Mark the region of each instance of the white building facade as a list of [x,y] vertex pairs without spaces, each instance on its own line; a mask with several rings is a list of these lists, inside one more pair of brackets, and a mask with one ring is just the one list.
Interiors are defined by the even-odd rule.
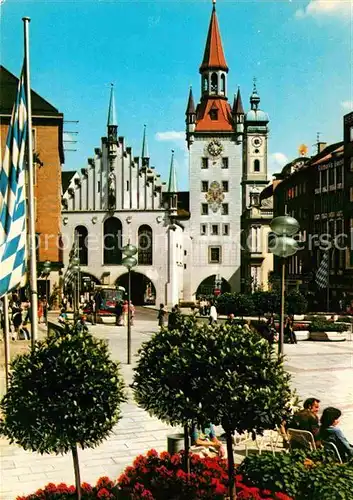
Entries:
[[[267,129],[260,133],[262,122],[257,121],[258,101],[255,108],[245,115],[239,89],[232,106],[228,103],[227,92],[228,67],[224,55],[215,6],[213,6],[203,60],[199,70],[201,77],[201,94],[199,103],[195,106],[191,88],[186,113],[186,139],[189,151],[189,205],[181,207],[177,189],[175,167],[172,154],[168,186],[151,165],[147,149],[146,130],[144,132],[141,155],[137,157],[119,134],[113,87],[110,98],[107,128],[107,137],[102,137],[100,147],[95,149],[94,156],[88,160],[87,167],[71,176],[63,187],[62,213],[65,267],[69,265],[70,251],[75,240],[80,249],[80,262],[82,273],[97,283],[127,285],[127,271],[121,264],[123,246],[130,242],[138,248],[137,264],[132,273],[133,301],[142,304],[151,288],[157,304],[163,303],[169,306],[180,301],[194,301],[198,295],[213,294],[216,287],[220,291],[241,291],[241,224],[242,214],[248,205],[250,184],[263,185],[267,179]],[[254,167],[253,153],[260,162],[260,171],[251,171]],[[255,110],[251,127],[246,125],[246,117]],[[261,136],[261,144],[254,143]]]

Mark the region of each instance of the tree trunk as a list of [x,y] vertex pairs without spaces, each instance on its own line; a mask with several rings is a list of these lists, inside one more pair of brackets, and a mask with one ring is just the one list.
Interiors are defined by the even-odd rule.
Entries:
[[80,471],[79,464],[77,448],[76,444],[72,449],[72,454],[74,466],[75,480],[76,489],[77,495],[77,500],[81,500],[82,496],[81,485]]
[[227,452],[228,460],[228,465],[229,487],[229,499],[231,500],[235,500],[236,496],[235,485],[235,470],[234,465],[233,444],[233,440],[231,431],[226,431]]
[[189,428],[186,424],[186,426],[184,426],[184,453],[185,451],[184,460],[184,470],[186,473],[190,473],[190,469],[189,450]]

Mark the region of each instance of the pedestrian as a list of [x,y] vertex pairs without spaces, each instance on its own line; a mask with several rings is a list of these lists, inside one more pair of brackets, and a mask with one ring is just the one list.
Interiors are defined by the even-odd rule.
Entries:
[[216,307],[213,302],[210,307],[209,318],[209,325],[211,325],[215,323],[217,323],[218,316]]
[[284,334],[285,336],[291,344],[297,344],[297,340],[293,327],[293,322],[290,316],[289,315],[286,319],[284,330]]
[[86,324],[86,319],[87,319],[85,315],[81,315],[75,326],[78,332],[88,332],[88,328]]
[[97,320],[97,309],[95,299],[92,295],[90,298],[89,304],[89,308],[91,313],[91,324],[94,325],[96,324]]
[[125,327],[126,325],[127,327],[128,317],[129,305],[127,300],[125,300],[122,306],[123,323]]
[[135,312],[135,308],[131,300],[130,301],[129,305],[130,321],[130,325],[133,326],[134,322]]
[[167,312],[163,303],[161,303],[159,309],[157,317],[158,321],[158,326],[163,327],[164,325],[165,319],[165,315],[166,317]]
[[62,306],[61,312],[58,318],[58,322],[61,324],[66,324],[66,323],[68,320],[66,309],[63,307]]
[[43,298],[42,304],[43,310],[44,323],[47,324],[48,307],[48,303],[46,295]]

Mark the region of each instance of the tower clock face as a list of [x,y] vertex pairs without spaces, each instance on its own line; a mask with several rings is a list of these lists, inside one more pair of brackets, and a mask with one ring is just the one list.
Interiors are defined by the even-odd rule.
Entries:
[[253,136],[252,141],[253,146],[257,147],[261,146],[262,142],[262,139],[259,137],[254,137]]
[[222,154],[223,148],[222,144],[219,140],[215,139],[208,144],[207,149],[208,153],[212,156],[216,157]]

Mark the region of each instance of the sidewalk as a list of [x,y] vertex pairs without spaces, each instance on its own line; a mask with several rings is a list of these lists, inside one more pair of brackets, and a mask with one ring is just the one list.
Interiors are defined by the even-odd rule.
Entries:
[[[321,410],[327,406],[336,406],[342,410],[341,428],[349,440],[353,441],[353,345],[349,343],[322,343],[302,342],[297,345],[285,345],[286,367],[292,376],[292,385],[296,388],[301,399],[314,396],[321,400]],[[128,402],[122,406],[122,420],[116,425],[108,439],[95,449],[79,450],[82,477],[82,481],[95,482],[100,476],[105,475],[115,478],[132,462],[135,456],[154,448],[159,452],[167,449],[167,434],[180,431],[151,417],[134,403],[130,393]],[[61,482],[74,483],[74,476],[71,456],[39,455],[9,444],[5,439],[0,439],[0,500],[14,500],[17,495],[31,493],[49,482],[57,483]],[[133,375],[133,365],[126,365],[126,328],[106,325],[89,325],[89,329],[95,336],[108,340],[113,359],[121,360],[121,369],[127,386],[131,383]],[[138,349],[142,342],[146,341],[157,328],[153,320],[137,320],[132,328],[132,342],[133,364]],[[241,447],[235,459],[240,462],[244,454]],[[250,449],[256,447],[251,443]]]

